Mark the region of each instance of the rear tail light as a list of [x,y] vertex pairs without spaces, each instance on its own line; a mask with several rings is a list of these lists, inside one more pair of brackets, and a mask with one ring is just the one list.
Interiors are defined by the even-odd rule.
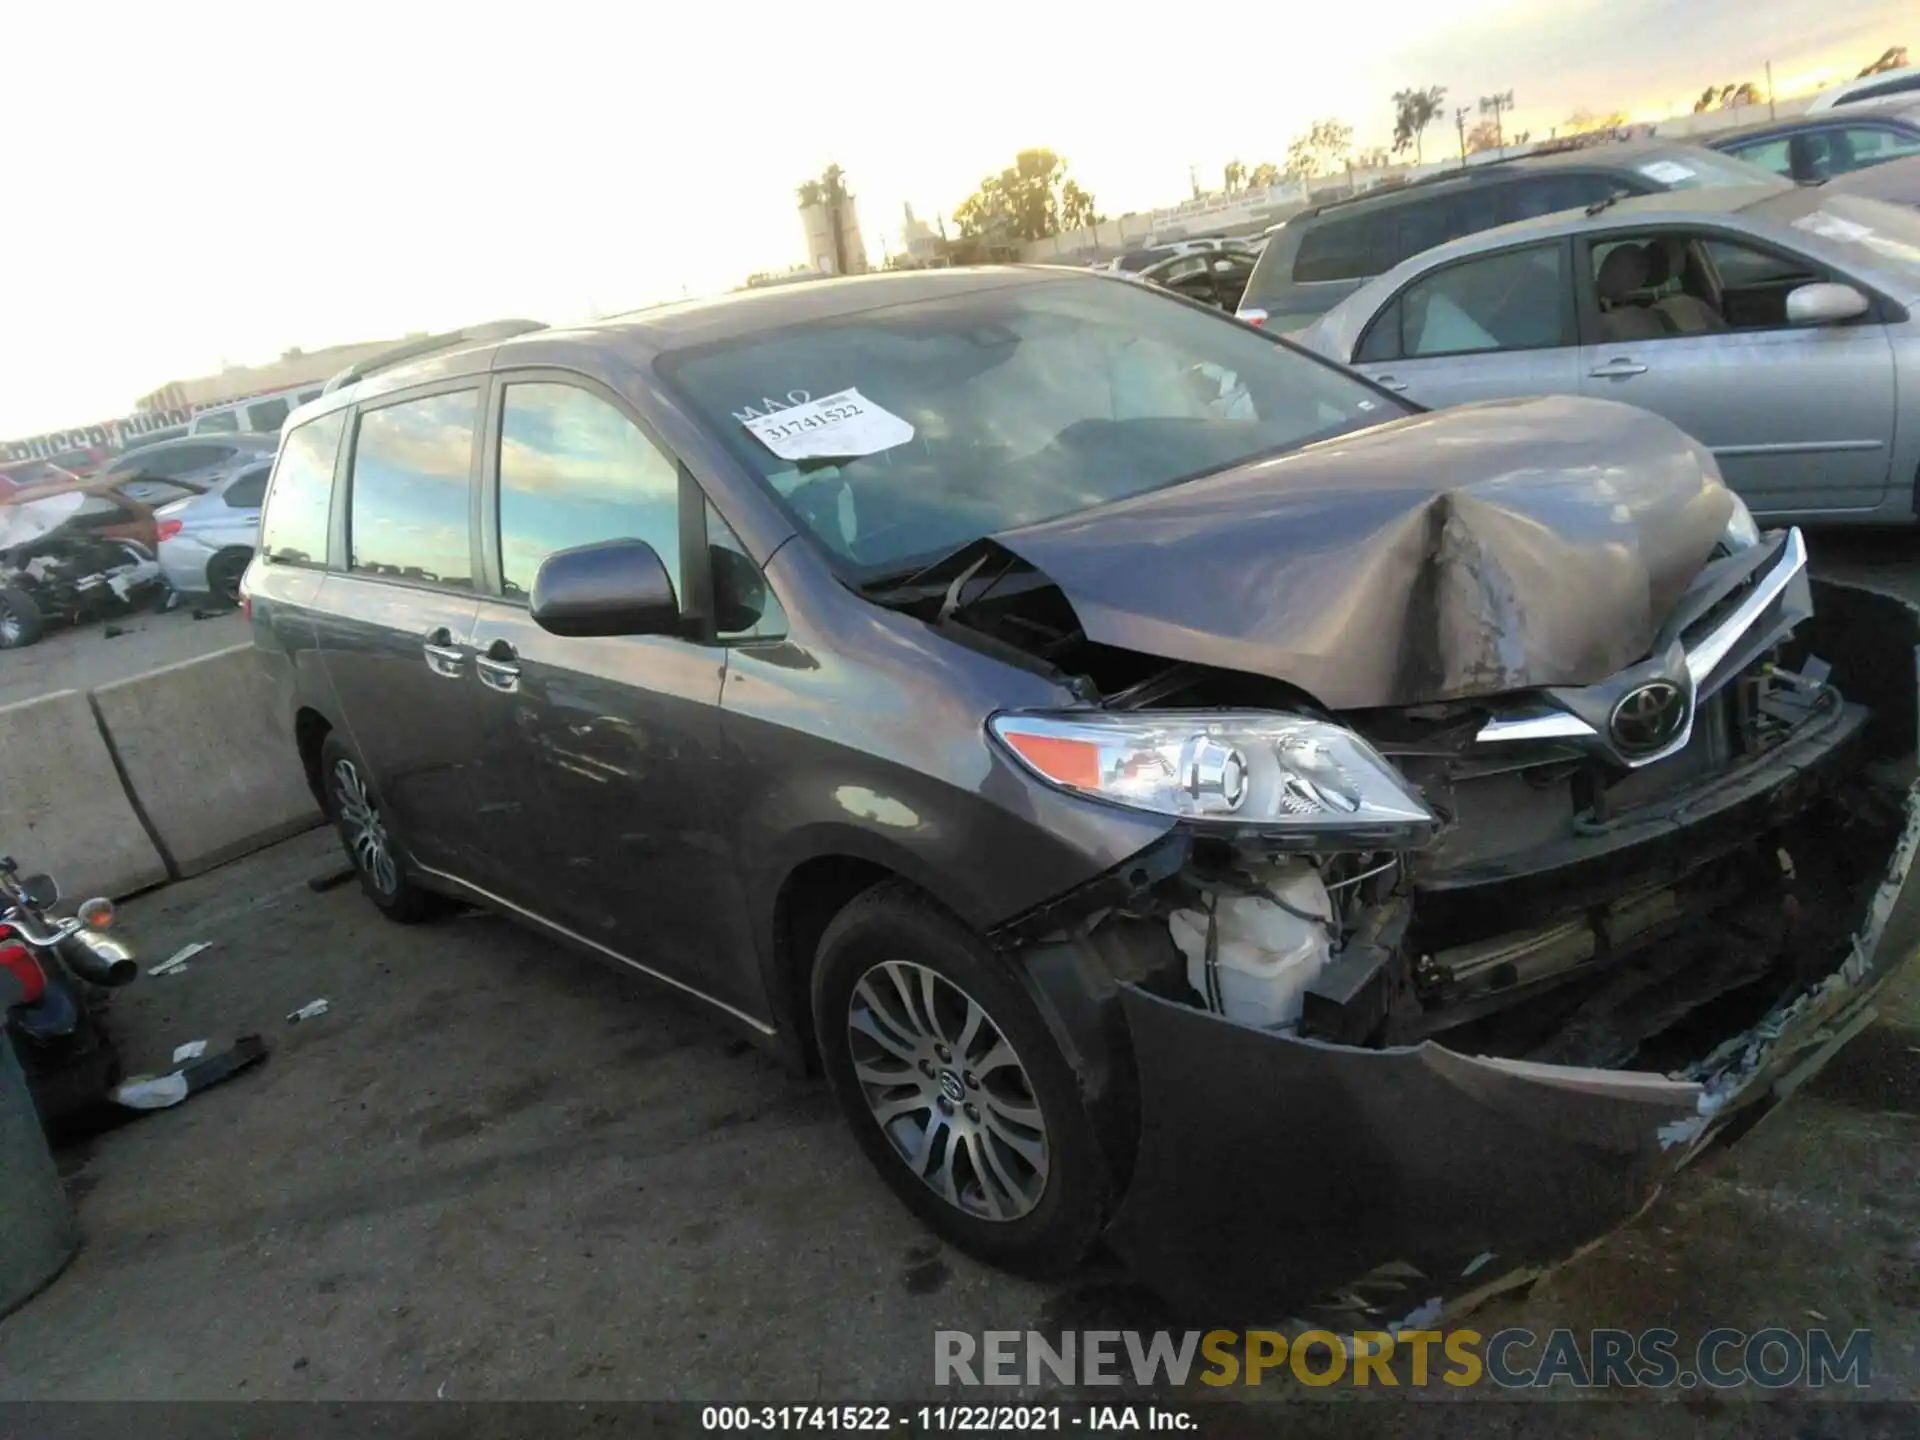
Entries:
[[1263,326],[1268,318],[1268,311],[1258,308],[1245,308],[1237,311],[1237,317],[1246,323],[1257,326]]
[[19,1003],[25,1005],[36,1004],[43,996],[45,989],[45,976],[30,951],[0,932],[0,970],[10,971],[20,990]]
[[178,535],[184,527],[184,522],[177,519],[165,519],[158,522],[156,533],[158,540],[165,541]]

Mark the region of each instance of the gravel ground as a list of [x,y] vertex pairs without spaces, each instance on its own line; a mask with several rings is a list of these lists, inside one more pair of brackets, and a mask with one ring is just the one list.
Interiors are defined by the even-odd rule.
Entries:
[[[115,1022],[133,1069],[159,1067],[178,1042],[263,1033],[274,1049],[265,1067],[60,1155],[87,1241],[67,1275],[0,1327],[0,1399],[900,1401],[930,1395],[934,1329],[1150,1328],[1174,1322],[1107,1261],[1063,1284],[1035,1285],[981,1267],[933,1242],[872,1176],[818,1083],[794,1080],[701,1010],[478,913],[411,929],[382,922],[351,886],[315,895],[303,882],[336,863],[332,836],[320,831],[127,904],[124,930],[153,959],[193,939],[213,942],[180,976],[144,979],[116,999]],[[1891,991],[1880,1019],[1805,1092],[1716,1165],[1686,1174],[1637,1222],[1524,1294],[1492,1302],[1466,1322],[1481,1330],[1668,1326],[1694,1339],[1713,1326],[1872,1329],[1874,1400],[1920,1401],[1920,966]],[[1585,1433],[1753,1433],[1756,1411],[1742,1392],[1585,1407]],[[1406,1434],[1407,1407],[1286,1386],[1288,1429],[1300,1433]],[[1792,1421],[1793,1434],[1870,1435],[1910,1432],[1901,1412],[1841,1403]],[[1846,542],[1842,563],[1911,584],[1910,536]],[[1427,1398],[1470,1404],[1472,1427],[1516,1433],[1539,1407],[1485,1403],[1442,1388]],[[1418,1407],[1428,1425],[1457,1434],[1467,1413],[1439,1404]],[[290,1028],[286,1013],[319,996],[332,1002],[325,1017]]]

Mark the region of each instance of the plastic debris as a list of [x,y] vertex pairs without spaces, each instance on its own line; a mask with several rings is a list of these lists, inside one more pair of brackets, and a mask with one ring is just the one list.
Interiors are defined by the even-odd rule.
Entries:
[[150,977],[179,972],[185,969],[187,961],[211,947],[211,942],[193,942],[179,949],[165,960],[149,967],[147,973]]
[[1809,1308],[1804,1313],[1818,1321],[1825,1322],[1828,1320],[1828,1316],[1816,1309]]
[[150,1110],[172,1107],[187,1098],[189,1088],[184,1072],[177,1071],[163,1076],[138,1076],[124,1082],[110,1092],[110,1099],[127,1109]]
[[172,1056],[173,1062],[177,1065],[201,1058],[205,1054],[208,1042],[203,1039],[184,1043],[176,1047]]
[[331,1006],[327,999],[322,998],[312,1001],[287,1015],[286,1019],[289,1024],[295,1024],[327,1014]]
[[1470,1262],[1461,1273],[1462,1277],[1470,1277],[1494,1258],[1494,1252],[1487,1251],[1481,1253]]
[[[132,1077],[109,1093],[109,1099],[126,1108],[139,1111],[168,1108],[263,1061],[269,1054],[263,1040],[258,1034],[239,1037],[229,1050],[210,1056],[198,1054],[181,1068],[165,1075]],[[176,1062],[181,1052],[193,1047],[184,1045],[176,1053]],[[192,1042],[204,1051],[206,1041]]]

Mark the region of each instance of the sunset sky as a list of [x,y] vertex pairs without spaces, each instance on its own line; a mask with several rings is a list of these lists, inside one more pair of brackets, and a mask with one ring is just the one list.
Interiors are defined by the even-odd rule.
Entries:
[[1912,0],[1458,0],[1376,0],[1364,7],[1291,3],[1248,11],[1241,37],[1212,22],[1190,35],[1156,9],[982,0],[970,6],[548,3],[511,8],[398,1],[269,7],[179,0],[137,10],[80,3],[11,7],[0,29],[7,66],[5,265],[0,267],[0,437],[107,419],[160,383],[308,348],[512,315],[562,322],[718,288],[803,259],[793,187],[834,161],[846,169],[873,255],[897,236],[904,201],[928,219],[953,208],[1024,145],[1055,148],[1107,215],[1168,204],[1187,193],[1190,166],[1212,187],[1229,159],[1282,161],[1290,138],[1321,116],[1351,122],[1360,147],[1388,141],[1393,90],[1438,83],[1460,104],[1509,87],[1518,101],[1511,127],[1543,133],[1578,109],[1656,117],[1710,85],[1763,79],[1768,59],[1783,96],[1851,75],[1890,44],[1920,44]]

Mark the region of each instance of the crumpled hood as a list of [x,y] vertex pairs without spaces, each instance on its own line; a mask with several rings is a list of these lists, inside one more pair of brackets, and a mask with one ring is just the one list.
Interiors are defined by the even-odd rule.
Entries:
[[1555,685],[1589,685],[1644,657],[1661,622],[1721,538],[1734,505],[1708,452],[1663,418],[1614,402],[1552,397],[1484,402],[1418,415],[1269,460],[994,537],[1060,587],[1095,643],[1285,680],[1334,710],[1406,705]]

